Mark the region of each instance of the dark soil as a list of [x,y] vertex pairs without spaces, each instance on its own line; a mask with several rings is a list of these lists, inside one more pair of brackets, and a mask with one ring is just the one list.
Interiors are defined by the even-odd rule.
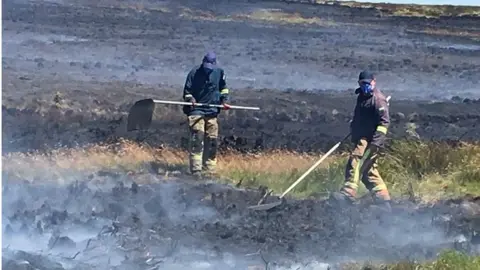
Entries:
[[[154,145],[184,146],[187,133],[185,118],[178,106],[157,106],[154,122],[148,132],[125,132],[126,114],[135,101],[146,97],[179,101],[186,74],[207,49],[214,48],[226,73],[234,104],[262,107],[260,112],[232,110],[220,116],[222,148],[231,147],[243,150],[282,148],[306,151],[328,149],[347,133],[355,98],[353,91],[359,70],[367,68],[379,73],[378,84],[387,95],[391,95],[392,138],[405,136],[428,139],[477,139],[480,135],[480,91],[478,87],[480,68],[479,19],[471,17],[432,19],[381,16],[373,9],[354,9],[346,7],[287,3],[276,1],[68,1],[18,1],[3,2],[2,152],[7,153],[113,141],[121,137],[142,140]],[[376,218],[371,211],[360,207],[342,213],[324,201],[296,201],[269,212],[249,212],[244,208],[259,201],[261,193],[240,191],[216,185],[195,185],[178,182],[143,185],[131,191],[132,180],[140,184],[144,178],[158,182],[152,174],[130,179],[98,176],[96,172],[88,172],[108,184],[92,184],[92,175],[74,175],[78,183],[70,186],[23,184],[22,180],[5,176],[3,184],[3,268],[8,269],[124,269],[185,269],[194,263],[198,269],[242,269],[254,265],[264,268],[266,263],[289,265],[294,269],[323,262],[333,263],[351,259],[377,258],[381,260],[396,260],[408,257],[431,258],[440,248],[451,247],[472,250],[478,240],[473,232],[479,231],[478,201],[441,202],[432,207],[419,207],[400,201],[392,217]],[[280,12],[314,19],[316,24],[307,25],[256,20],[255,16],[269,17],[275,17]],[[470,37],[426,34],[421,31],[468,32]],[[112,187],[123,182],[128,188]],[[408,131],[414,123],[417,134]],[[462,243],[453,244],[459,235]]]
[[[123,137],[144,139],[151,144],[182,145],[186,132],[185,118],[179,106],[158,105],[150,134],[126,133],[125,128],[126,113],[136,100],[148,97],[171,100],[180,100],[185,77],[190,68],[198,63],[206,50],[213,47],[219,55],[219,61],[226,70],[234,104],[262,107],[260,112],[234,110],[221,116],[221,138],[223,145],[241,148],[287,148],[299,150],[326,150],[347,132],[355,98],[356,76],[361,69],[369,68],[379,74],[379,86],[387,95],[391,95],[392,138],[407,135],[408,123],[415,123],[416,131],[421,138],[448,139],[472,139],[480,137],[480,91],[478,87],[480,68],[480,47],[474,39],[480,30],[477,17],[431,19],[380,16],[373,10],[334,6],[299,4],[268,1],[213,2],[179,1],[168,2],[88,1],[39,2],[7,1],[3,8],[3,152],[85,144]],[[310,25],[267,22],[241,16],[278,12],[315,19],[320,23]],[[429,35],[418,32],[425,29],[469,33],[471,37]],[[53,106],[56,91],[61,93],[57,107]]]
[[349,209],[340,209],[327,201],[286,201],[283,205],[268,211],[251,211],[245,207],[255,204],[263,194],[255,190],[247,191],[208,183],[188,184],[182,181],[152,182],[152,175],[137,175],[134,179],[126,177],[106,177],[95,174],[89,182],[81,181],[62,187],[52,184],[24,184],[17,180],[4,182],[3,195],[3,230],[4,256],[3,265],[11,265],[7,269],[19,269],[21,260],[25,260],[38,269],[52,269],[53,265],[58,269],[105,269],[108,265],[114,269],[147,269],[155,264],[161,269],[180,269],[185,266],[194,269],[245,269],[249,266],[262,265],[266,260],[273,269],[295,269],[300,266],[309,269],[306,264],[324,263],[324,268],[336,265],[347,260],[363,260],[368,257],[384,261],[393,261],[407,258],[416,259],[433,259],[441,249],[450,248],[474,253],[479,241],[478,237],[480,205],[477,199],[440,202],[432,206],[414,207],[412,203],[398,201],[394,206],[394,213],[389,215],[379,213],[364,207],[362,203]]

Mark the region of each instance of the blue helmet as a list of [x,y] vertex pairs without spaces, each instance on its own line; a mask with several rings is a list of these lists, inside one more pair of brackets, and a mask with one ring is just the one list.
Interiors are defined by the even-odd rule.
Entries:
[[216,55],[213,51],[209,51],[208,53],[204,55],[202,62],[202,65],[205,70],[209,72],[210,71],[214,69],[216,65]]

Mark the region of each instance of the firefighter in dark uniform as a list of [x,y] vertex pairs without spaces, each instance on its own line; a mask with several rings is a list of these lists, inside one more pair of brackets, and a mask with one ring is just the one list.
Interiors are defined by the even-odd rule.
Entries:
[[391,212],[389,191],[378,171],[377,160],[380,149],[384,147],[387,132],[390,124],[389,109],[389,105],[385,96],[376,86],[376,82],[374,74],[368,71],[362,71],[359,75],[359,87],[355,92],[358,96],[354,112],[354,116],[350,124],[352,142],[356,145],[354,149],[351,153],[346,168],[345,182],[340,191],[333,194],[333,199],[345,203],[352,203],[354,202],[360,179],[366,187],[373,195],[378,207]]
[[208,52],[204,57],[201,65],[194,67],[189,73],[186,79],[183,94],[183,99],[188,102],[192,102],[192,106],[184,106],[183,111],[187,115],[190,133],[189,154],[190,172],[199,178],[204,170],[209,174],[215,174],[217,161],[216,156],[217,152],[218,126],[217,116],[220,112],[220,108],[195,106],[195,103],[216,104],[223,104],[223,109],[227,110],[230,108],[227,103],[229,96],[229,90],[226,83],[226,77],[223,69],[216,65],[216,56],[214,52]]

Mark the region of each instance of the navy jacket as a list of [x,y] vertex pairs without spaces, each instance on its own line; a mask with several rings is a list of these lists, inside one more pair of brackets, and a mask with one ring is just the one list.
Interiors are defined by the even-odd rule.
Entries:
[[[223,69],[216,67],[208,74],[202,66],[203,65],[198,65],[190,71],[186,79],[183,94],[183,99],[189,102],[193,97],[197,103],[218,104],[228,101],[229,95],[229,90],[226,83],[226,77]],[[214,108],[195,106],[192,110],[192,106],[184,106],[184,113],[188,115],[197,115],[216,116],[220,113],[220,108]]]

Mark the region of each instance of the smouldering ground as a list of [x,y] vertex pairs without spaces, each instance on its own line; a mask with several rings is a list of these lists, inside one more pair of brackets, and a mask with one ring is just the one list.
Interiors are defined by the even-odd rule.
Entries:
[[[474,254],[478,251],[479,211],[479,156],[480,114],[478,22],[474,9],[377,5],[373,8],[332,5],[317,5],[279,1],[219,1],[211,5],[196,1],[27,1],[13,0],[3,3],[2,97],[3,149],[3,268],[24,269],[26,260],[37,269],[193,269],[197,268],[236,269],[276,269],[321,268],[352,260],[362,264],[374,257],[375,261],[398,262],[406,258],[435,259],[438,251],[455,249]],[[293,191],[286,204],[274,211],[259,213],[248,211],[245,206],[257,203],[269,187],[277,195],[347,132],[355,98],[353,92],[359,70],[368,68],[378,72],[381,89],[392,96],[390,137],[394,139],[380,165],[395,199],[394,216],[385,220],[365,207],[370,202],[367,195],[351,209],[336,209],[322,198],[341,185],[348,146],[343,146]],[[176,106],[158,106],[150,132],[125,132],[125,117],[132,103],[144,97],[179,100],[186,73],[211,47],[217,51],[220,63],[228,73],[233,103],[261,107],[261,112],[233,111],[221,115],[219,172],[222,178],[212,182],[194,182],[186,175],[185,118]],[[447,254],[430,269],[443,269],[444,265],[474,260]],[[415,263],[395,269],[415,269]],[[434,143],[428,139],[451,141]]]
[[[480,213],[478,180],[479,176],[480,145],[476,144],[395,141],[381,163],[381,168],[394,196],[394,214],[386,219],[378,219],[378,213],[368,211],[369,197],[360,198],[358,206],[339,211],[322,199],[331,191],[337,190],[342,180],[346,153],[336,153],[293,191],[286,204],[271,212],[248,212],[245,207],[256,203],[267,190],[263,186],[274,189],[274,196],[284,189],[319,157],[322,153],[300,154],[293,152],[276,152],[252,154],[222,153],[219,163],[220,182],[232,184],[235,188],[191,179],[185,175],[187,155],[184,151],[172,149],[156,149],[126,140],[112,144],[73,149],[58,149],[51,152],[11,153],[3,157],[4,203],[7,210],[4,215],[4,233],[11,248],[20,249],[61,261],[69,261],[78,267],[83,264],[96,269],[113,264],[122,269],[154,264],[166,267],[189,267],[204,264],[214,267],[264,267],[262,261],[272,264],[272,269],[293,269],[321,262],[339,267],[334,269],[358,269],[375,254],[372,264],[378,265],[382,263],[402,260],[406,257],[433,260],[437,251],[454,249],[475,254],[480,240],[474,233],[479,229],[478,217]],[[25,232],[39,239],[36,244],[38,250],[24,249],[21,243],[9,242],[15,234],[26,244],[33,238],[23,236]],[[96,260],[90,248],[114,250],[109,260]],[[469,258],[446,254],[445,260],[473,263]],[[13,255],[6,247],[9,263],[26,258],[24,254]],[[417,265],[405,262],[389,269],[416,269]],[[188,249],[193,246],[211,253],[205,260],[202,254]],[[447,263],[441,259],[429,269],[441,269]],[[55,239],[55,229],[63,238],[56,248]],[[181,266],[175,261],[182,256],[190,256]],[[47,247],[53,248],[49,256],[43,251]],[[121,253],[130,258],[120,262]],[[343,262],[356,260],[355,266]],[[30,258],[31,263],[38,265],[37,259]],[[72,232],[70,221],[77,225]],[[78,253],[77,260],[68,259]],[[160,242],[150,243],[153,239],[161,239]],[[193,238],[178,235],[198,235]],[[170,247],[172,240],[178,247]],[[82,230],[91,231],[87,235]],[[157,254],[170,254],[162,257]],[[33,217],[36,223],[29,221]]]

